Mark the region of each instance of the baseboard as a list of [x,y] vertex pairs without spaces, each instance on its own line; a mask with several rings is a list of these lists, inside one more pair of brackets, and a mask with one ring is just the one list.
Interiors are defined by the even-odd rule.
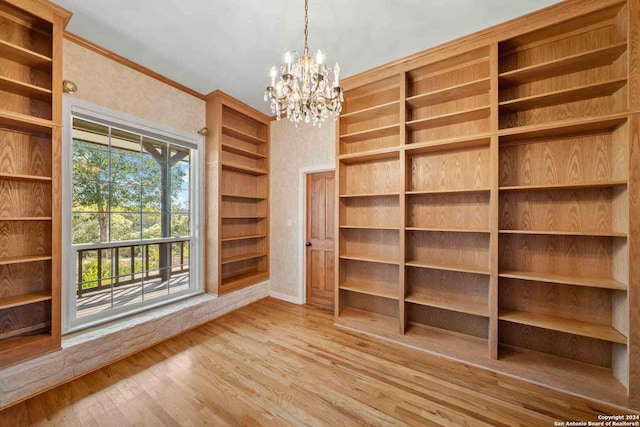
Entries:
[[277,299],[296,304],[300,305],[304,304],[301,297],[288,295],[273,291],[274,290],[269,290],[269,296]]

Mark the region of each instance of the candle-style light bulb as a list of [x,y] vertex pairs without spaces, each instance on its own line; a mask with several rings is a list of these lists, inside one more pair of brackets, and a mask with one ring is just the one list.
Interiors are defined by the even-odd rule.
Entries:
[[287,51],[285,54],[285,62],[287,65],[287,73],[290,73],[292,59],[292,55],[290,51]]
[[324,60],[324,56],[321,50],[319,49],[316,54],[316,62],[318,65],[322,64]]
[[339,80],[340,68],[338,63],[335,63],[334,68],[334,78],[335,82],[334,83],[336,87],[339,86]]
[[271,69],[270,73],[271,79],[271,85],[272,87],[275,86],[275,81],[277,74],[277,70],[275,64]]

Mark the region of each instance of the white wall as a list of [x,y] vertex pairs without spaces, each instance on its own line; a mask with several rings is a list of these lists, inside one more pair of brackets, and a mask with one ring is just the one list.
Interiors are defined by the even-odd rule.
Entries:
[[335,121],[330,117],[320,128],[307,124],[299,124],[297,128],[289,120],[273,121],[271,125],[271,235],[270,246],[271,260],[270,289],[271,295],[292,301],[301,302],[300,284],[302,255],[301,247],[305,244],[300,221],[300,196],[301,192],[300,175],[301,170],[315,166],[333,165],[335,161]]

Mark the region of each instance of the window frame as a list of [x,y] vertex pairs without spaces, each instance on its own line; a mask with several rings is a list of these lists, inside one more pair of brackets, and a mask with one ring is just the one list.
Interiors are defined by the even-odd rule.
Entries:
[[[189,133],[173,129],[169,127],[87,102],[64,94],[63,101],[62,161],[62,312],[62,334],[68,334],[179,301],[204,293],[204,181],[198,178],[204,174],[204,138],[196,133]],[[134,129],[140,132],[153,135],[170,143],[182,144],[190,149],[190,173],[189,177],[191,189],[190,212],[191,231],[190,242],[190,286],[188,290],[141,302],[111,309],[104,312],[77,319],[76,314],[76,285],[75,281],[77,250],[72,243],[72,189],[73,125],[74,113],[82,118],[111,126],[121,126],[126,129]],[[133,240],[131,243],[150,243],[159,239]],[[101,242],[87,246],[100,246]],[[162,240],[170,241],[171,237]],[[112,242],[117,245],[122,242]]]

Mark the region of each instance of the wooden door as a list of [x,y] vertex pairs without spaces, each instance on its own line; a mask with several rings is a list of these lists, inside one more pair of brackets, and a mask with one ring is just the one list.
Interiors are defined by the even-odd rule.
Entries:
[[334,305],[334,295],[335,281],[334,274],[335,264],[334,260],[335,204],[335,173],[327,172],[307,174],[306,191],[307,197],[306,204],[307,208],[306,229],[306,297],[307,303],[319,305],[333,309]]

